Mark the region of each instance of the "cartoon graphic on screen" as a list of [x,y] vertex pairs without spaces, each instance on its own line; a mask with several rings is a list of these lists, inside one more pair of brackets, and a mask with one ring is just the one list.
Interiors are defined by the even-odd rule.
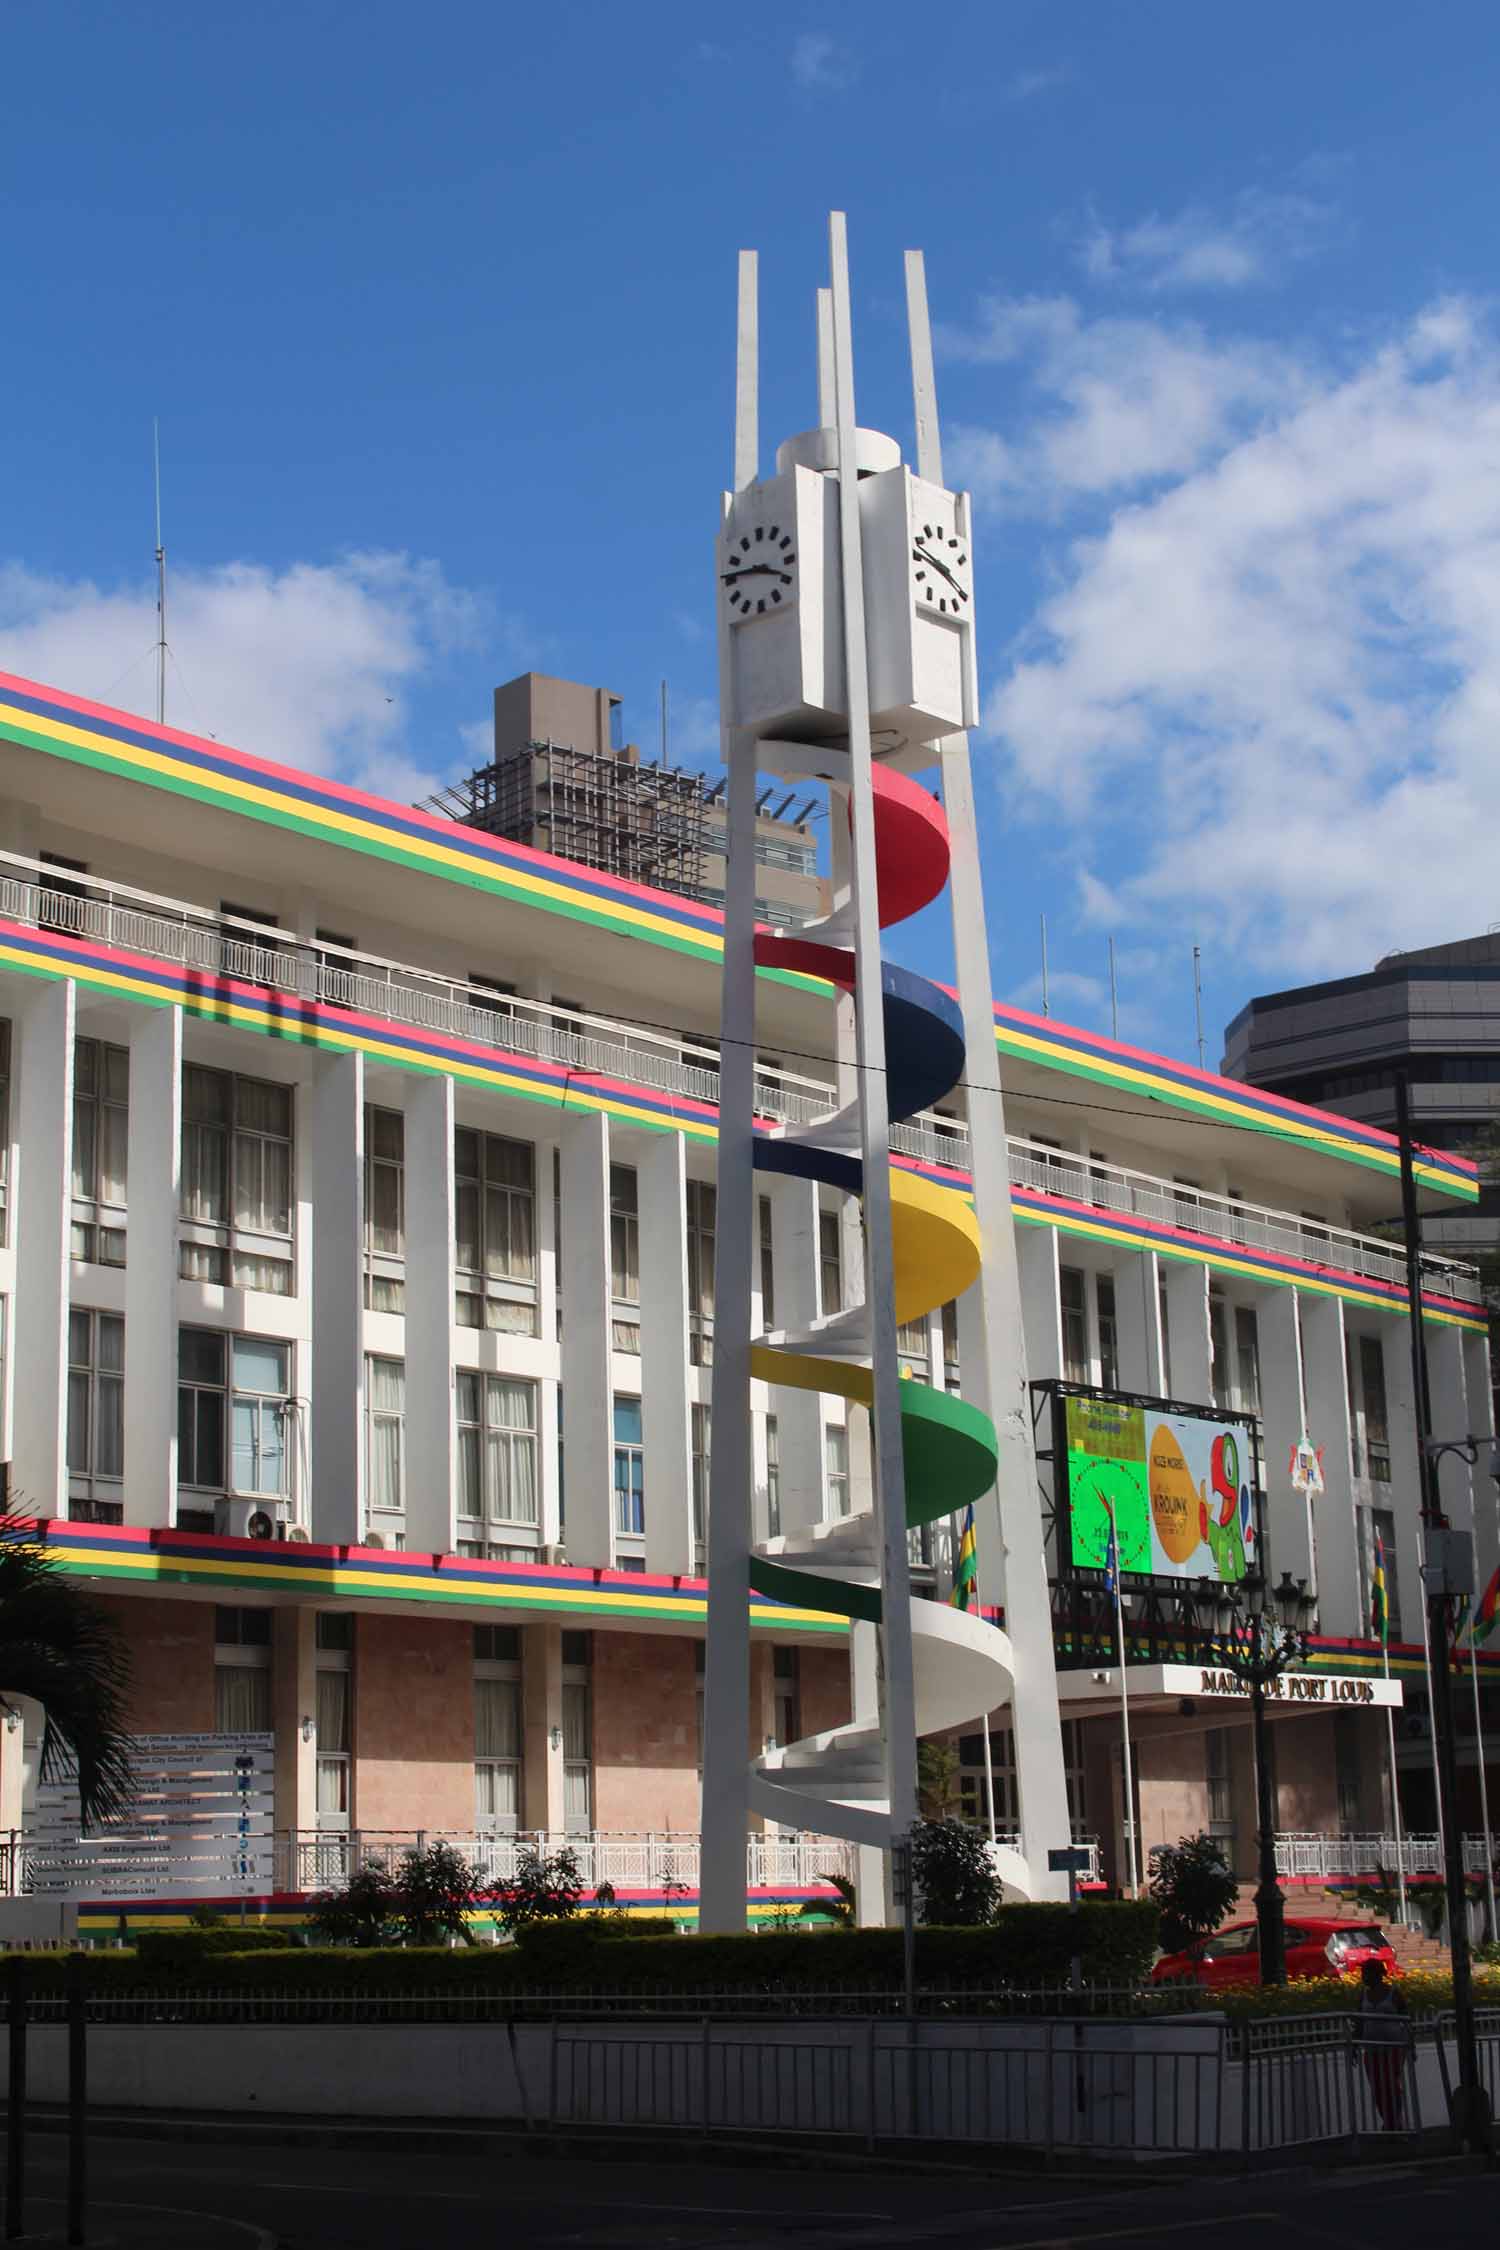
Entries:
[[1072,1561],[1083,1568],[1103,1568],[1111,1510],[1118,1529],[1121,1572],[1169,1578],[1240,1580],[1246,1575],[1248,1549],[1253,1536],[1253,1506],[1245,1433],[1214,1419],[1166,1412],[1152,1421],[1143,1407],[1120,1400],[1082,1395],[1065,1399]]

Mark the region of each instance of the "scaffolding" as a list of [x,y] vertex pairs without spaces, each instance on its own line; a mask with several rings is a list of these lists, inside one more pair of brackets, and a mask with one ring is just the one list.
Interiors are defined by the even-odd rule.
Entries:
[[624,754],[584,750],[547,740],[529,742],[426,800],[428,808],[501,839],[523,843],[626,879],[691,898],[703,894],[706,785],[700,773],[663,764],[643,764]]

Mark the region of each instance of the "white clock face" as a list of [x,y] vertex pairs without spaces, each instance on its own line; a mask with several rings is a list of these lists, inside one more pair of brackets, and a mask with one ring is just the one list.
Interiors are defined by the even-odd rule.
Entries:
[[796,558],[792,534],[786,526],[773,521],[730,537],[720,578],[731,617],[739,621],[769,613],[787,605],[793,597]]
[[961,619],[968,611],[972,600],[972,575],[967,544],[957,536],[950,525],[930,521],[913,523],[912,564],[914,595],[919,608],[944,616]]

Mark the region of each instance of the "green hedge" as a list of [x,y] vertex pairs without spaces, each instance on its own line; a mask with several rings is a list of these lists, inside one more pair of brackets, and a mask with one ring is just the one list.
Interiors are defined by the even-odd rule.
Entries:
[[177,1973],[194,1969],[198,1964],[224,1957],[267,1951],[286,1953],[295,1949],[296,1941],[293,1932],[279,1926],[228,1926],[141,1933],[135,1944],[142,1965],[158,1973]]
[[[902,1932],[884,1929],[722,1936],[634,1935],[632,1927],[580,1920],[533,1927],[516,1946],[375,1949],[276,1947],[280,1933],[230,1930],[146,1938],[136,1953],[101,1951],[90,1957],[90,1978],[102,1992],[160,1989],[294,1993],[469,1991],[541,1999],[549,1992],[640,1995],[753,1994],[764,1996],[899,1990],[902,1980]],[[1067,1977],[1074,1943],[1079,1942],[1086,1981],[1128,1987],[1145,1979],[1155,1952],[1157,1910],[1147,1902],[1089,1902],[1074,1916],[1067,1907],[1041,1904],[1004,1907],[993,1925],[975,1929],[920,1929],[915,1940],[917,1981],[962,1991],[1061,1984]],[[59,1956],[39,1955],[32,1962],[37,1991],[49,1990],[62,1976]]]

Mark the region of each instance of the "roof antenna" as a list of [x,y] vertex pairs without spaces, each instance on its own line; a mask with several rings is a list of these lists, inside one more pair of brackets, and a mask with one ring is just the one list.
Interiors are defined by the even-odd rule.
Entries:
[[156,541],[155,550],[158,583],[157,598],[158,631],[157,650],[157,723],[162,726],[165,721],[166,665],[167,650],[165,620],[166,610],[166,561],[162,533],[159,420],[153,418],[153,437]]

